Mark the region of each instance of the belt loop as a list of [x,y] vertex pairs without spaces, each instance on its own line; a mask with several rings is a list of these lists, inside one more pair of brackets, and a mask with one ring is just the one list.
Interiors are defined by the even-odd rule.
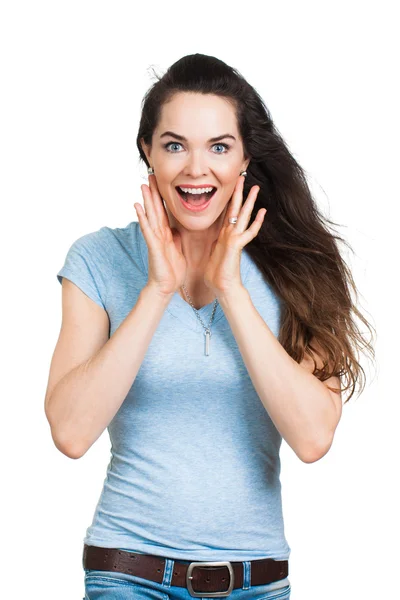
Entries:
[[243,588],[241,589],[249,589],[251,586],[251,562],[249,561],[242,561],[243,565]]
[[167,587],[171,587],[171,583],[174,564],[174,560],[166,558],[165,560],[165,564],[164,575],[162,584],[166,586]]

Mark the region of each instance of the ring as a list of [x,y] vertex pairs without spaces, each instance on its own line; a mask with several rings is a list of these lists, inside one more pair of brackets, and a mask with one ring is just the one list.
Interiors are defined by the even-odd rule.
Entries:
[[238,218],[239,217],[232,217],[228,219],[229,223],[235,224],[237,222]]

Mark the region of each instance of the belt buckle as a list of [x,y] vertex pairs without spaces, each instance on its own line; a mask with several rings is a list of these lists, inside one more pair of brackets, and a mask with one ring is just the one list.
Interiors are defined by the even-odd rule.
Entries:
[[[187,588],[192,597],[225,597],[230,595],[233,589],[234,585],[234,572],[230,561],[217,561],[215,562],[191,562],[188,566],[186,576],[186,580]],[[205,567],[210,566],[227,566],[230,576],[230,581],[228,589],[225,591],[211,592],[207,593],[203,592],[196,592],[193,590],[192,583],[193,576],[192,575],[193,569],[197,566]]]

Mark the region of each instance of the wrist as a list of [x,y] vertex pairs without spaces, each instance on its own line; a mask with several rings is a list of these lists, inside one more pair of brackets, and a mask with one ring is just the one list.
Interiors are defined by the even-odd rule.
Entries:
[[142,290],[145,294],[150,296],[151,297],[161,301],[167,304],[169,303],[169,302],[172,298],[174,294],[175,293],[165,293],[161,291],[158,287],[153,284],[146,284]]
[[248,291],[241,283],[233,288],[230,289],[223,292],[219,292],[216,294],[219,302],[222,307],[230,304],[239,302],[241,298],[247,295],[248,297]]

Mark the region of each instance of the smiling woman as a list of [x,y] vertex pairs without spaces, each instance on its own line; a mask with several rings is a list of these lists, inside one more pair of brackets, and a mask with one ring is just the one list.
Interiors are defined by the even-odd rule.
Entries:
[[[75,241],[58,276],[73,281],[63,286],[63,325],[46,396],[47,412],[58,447],[74,459],[82,456],[107,427],[110,436],[112,457],[91,524],[84,539],[83,564],[88,597],[169,597],[174,600],[235,594],[236,600],[290,599],[289,565],[290,547],[285,535],[280,480],[280,448],[283,437],[304,463],[316,462],[329,448],[342,411],[341,394],[350,388],[351,396],[362,372],[354,351],[364,345],[373,355],[373,347],[364,340],[353,316],[372,329],[350,297],[356,286],[332,233],[314,201],[304,173],[279,134],[261,97],[237,71],[217,58],[198,54],[182,57],[146,92],[136,141],[139,154],[149,169],[149,186],[143,184],[144,207],[136,203],[138,219],[124,228],[104,227]],[[341,378],[351,383],[341,391]]]

